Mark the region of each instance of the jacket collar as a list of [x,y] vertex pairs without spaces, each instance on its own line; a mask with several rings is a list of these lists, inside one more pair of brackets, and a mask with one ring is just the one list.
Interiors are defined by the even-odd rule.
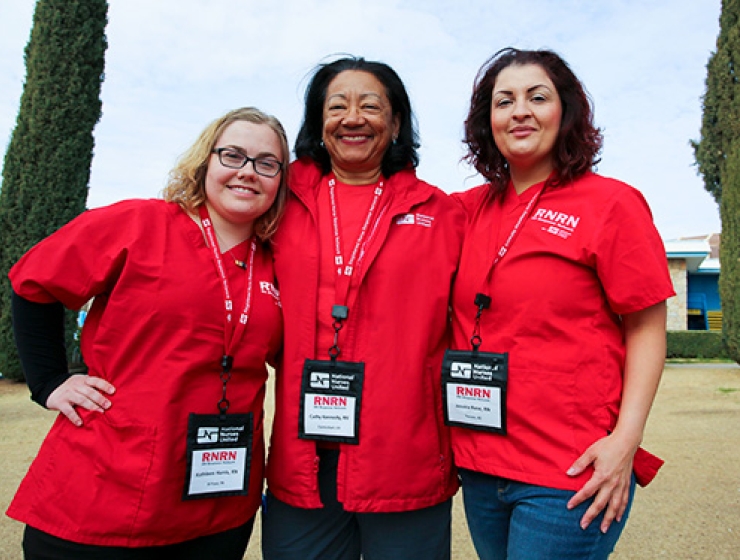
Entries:
[[[392,175],[385,183],[386,188],[391,195],[390,209],[393,214],[404,212],[410,208],[427,200],[432,195],[433,189],[428,183],[418,180],[415,170],[410,167]],[[322,175],[322,171],[316,163],[309,158],[302,158],[293,162],[290,167],[289,189],[309,208],[315,208],[317,195]]]

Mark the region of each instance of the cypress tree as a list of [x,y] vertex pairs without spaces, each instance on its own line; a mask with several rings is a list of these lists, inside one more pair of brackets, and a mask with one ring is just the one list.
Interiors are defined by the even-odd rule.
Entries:
[[[103,78],[108,3],[104,0],[37,0],[31,34],[25,50],[26,77],[17,119],[5,157],[0,190],[0,373],[11,379],[23,379],[13,339],[9,300],[11,287],[7,277],[9,269],[28,249],[85,210],[94,142],[93,130],[101,115],[100,91]],[[75,329],[75,314],[70,313],[68,323],[68,348],[72,351],[71,337]]]
[[730,357],[740,364],[740,137],[737,137],[730,151],[722,178],[723,192],[720,204],[720,212],[722,224],[722,236],[720,250],[721,271],[719,285],[723,314],[723,338]]
[[703,98],[703,115],[700,142],[692,142],[698,167],[704,179],[705,187],[719,203],[722,223],[722,235],[720,252],[721,270],[719,285],[723,316],[723,338],[731,357],[740,363],[740,267],[737,262],[740,257],[740,0],[723,0],[720,18],[720,30],[715,51],[711,56],[707,65],[706,92]]
[[732,143],[740,134],[740,121],[738,121],[737,92],[737,71],[740,54],[738,19],[740,15],[740,0],[723,0],[720,18],[720,32],[718,37],[716,51],[710,56],[707,66],[706,91],[702,99],[703,112],[701,132],[701,141],[692,143],[699,172],[703,176],[706,189],[719,204],[722,196],[722,172]]

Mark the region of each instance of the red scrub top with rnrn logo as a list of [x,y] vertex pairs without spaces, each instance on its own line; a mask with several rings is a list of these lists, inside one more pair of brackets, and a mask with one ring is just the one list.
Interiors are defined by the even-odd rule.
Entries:
[[508,250],[486,281],[494,256],[504,243],[527,205],[543,185],[535,185],[518,195],[510,184],[503,196],[493,200],[486,185],[456,195],[468,211],[469,223],[453,294],[454,348],[469,350],[476,312],[475,295],[481,291],[492,297],[491,307],[483,312],[480,325],[481,351],[509,353],[507,409],[508,434],[500,435],[453,427],[453,447],[457,466],[522,482],[556,488],[578,490],[591,475],[591,470],[576,478],[565,475],[568,468],[595,441],[603,437],[614,427],[619,411],[625,353],[620,315],[645,309],[674,295],[664,248],[644,197],[635,189],[618,181],[589,173],[570,184],[545,188]]

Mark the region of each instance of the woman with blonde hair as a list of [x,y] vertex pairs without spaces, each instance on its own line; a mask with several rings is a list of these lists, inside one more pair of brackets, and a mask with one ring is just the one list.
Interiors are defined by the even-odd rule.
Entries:
[[[261,499],[264,460],[263,404],[267,375],[265,363],[273,360],[282,343],[282,315],[274,279],[269,242],[284,208],[288,149],[284,129],[276,119],[250,107],[232,111],[210,124],[176,165],[162,199],[127,200],[83,214],[28,251],[11,270],[14,326],[21,361],[34,401],[60,413],[8,510],[8,515],[27,524],[23,544],[26,558],[123,559],[242,559]],[[81,347],[88,375],[69,375],[63,345],[63,307],[78,309],[90,299],[94,300],[82,330]]]

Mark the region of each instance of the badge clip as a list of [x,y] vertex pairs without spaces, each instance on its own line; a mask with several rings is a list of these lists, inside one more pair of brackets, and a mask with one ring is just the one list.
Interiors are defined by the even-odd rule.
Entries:
[[482,343],[482,339],[480,335],[480,320],[483,310],[489,308],[492,300],[490,296],[482,293],[477,293],[474,300],[474,304],[478,307],[478,310],[475,319],[474,331],[470,341],[473,353],[477,352]]
[[335,362],[341,351],[338,345],[339,332],[343,326],[343,322],[348,316],[348,307],[343,305],[333,305],[332,310],[332,316],[334,320],[332,325],[334,329],[334,339],[333,344],[329,349],[328,353],[331,360]]

